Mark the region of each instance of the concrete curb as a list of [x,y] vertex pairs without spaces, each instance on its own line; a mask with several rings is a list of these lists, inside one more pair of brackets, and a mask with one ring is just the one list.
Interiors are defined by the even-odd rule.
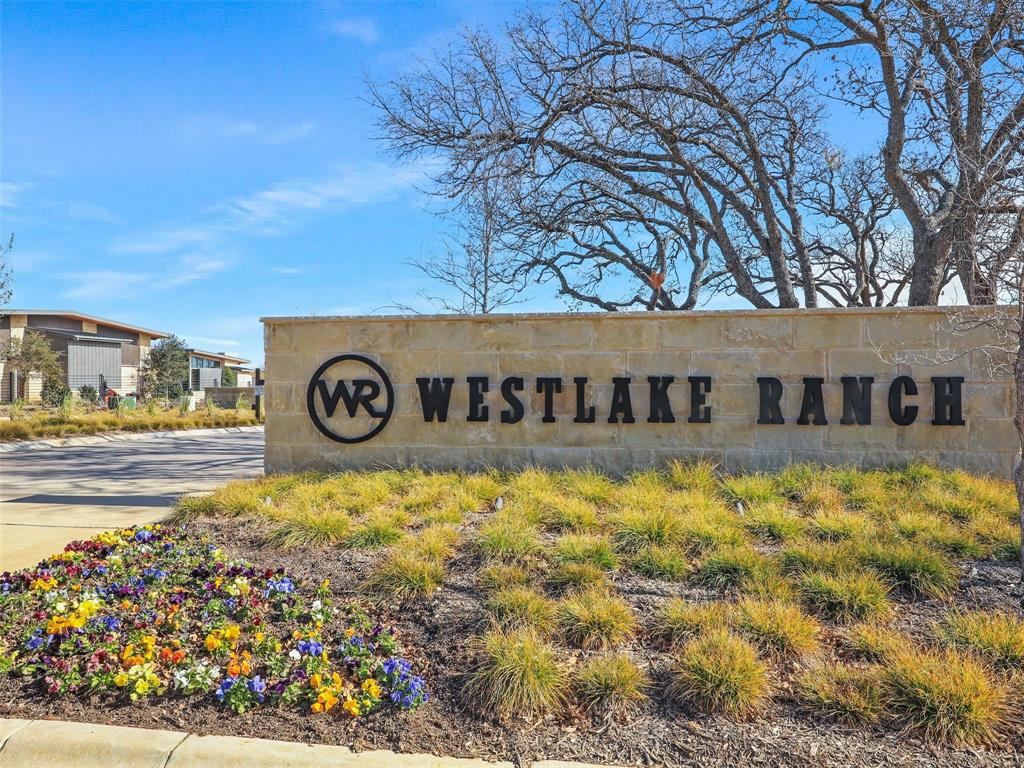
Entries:
[[22,441],[6,443],[0,443],[0,453],[5,453],[40,450],[138,440],[156,437],[197,436],[239,432],[256,432],[265,429],[262,425],[197,429],[185,430],[169,430],[138,432],[116,432],[85,436]]
[[[137,768],[204,768],[211,765],[220,768],[514,768],[513,763],[417,754],[401,754],[382,750],[354,753],[346,747],[223,736],[198,736],[180,732],[51,720],[0,719],[0,768],[39,768],[43,766],[58,766],[62,768]],[[555,761],[533,762],[533,768],[597,768],[579,763]]]

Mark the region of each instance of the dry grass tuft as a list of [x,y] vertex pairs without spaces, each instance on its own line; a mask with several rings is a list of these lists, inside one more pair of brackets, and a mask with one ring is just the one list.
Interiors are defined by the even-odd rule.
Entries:
[[533,629],[518,629],[510,630],[494,629],[476,640],[476,658],[470,670],[465,675],[462,693],[467,705],[480,714],[505,720],[514,716],[530,718],[560,711],[566,702],[569,680],[554,648],[548,644]]
[[1005,671],[1024,670],[1024,619],[1004,613],[996,613],[955,611],[948,613],[938,630],[940,637],[951,646],[977,654],[997,668]]
[[727,605],[719,602],[709,603],[693,603],[677,597],[671,599],[664,604],[655,616],[652,625],[652,636],[670,645],[681,645],[699,635],[715,629],[726,628],[729,624],[729,609]]
[[642,550],[634,556],[631,562],[632,570],[649,578],[671,581],[682,581],[690,574],[691,567],[683,552],[678,547],[670,546],[652,545]]
[[697,582],[706,586],[719,589],[742,588],[754,582],[758,576],[773,569],[770,559],[748,546],[726,547],[707,555],[698,565],[693,575]]
[[586,709],[604,713],[621,714],[647,699],[646,692],[650,683],[646,674],[625,654],[619,655],[598,657],[587,660],[577,673],[575,683],[577,698]]
[[513,562],[523,562],[540,553],[542,546],[539,535],[535,527],[518,517],[506,515],[494,518],[479,530],[478,547],[485,558]]
[[486,602],[486,608],[501,627],[532,627],[545,636],[550,635],[554,625],[557,608],[554,602],[529,587],[517,586],[495,591]]
[[344,512],[298,514],[284,519],[272,530],[268,538],[269,543],[283,548],[306,547],[322,547],[340,544],[348,538],[354,524],[351,518]]
[[750,644],[726,630],[714,630],[692,640],[684,647],[671,670],[666,692],[671,701],[706,712],[744,718],[756,715],[764,709],[770,697],[770,686],[766,667],[757,657],[755,649]]
[[879,670],[875,667],[855,667],[830,663],[814,667],[802,675],[798,682],[802,708],[830,720],[850,725],[862,725],[875,723],[883,716],[884,708],[881,695]]
[[555,545],[555,557],[558,562],[565,563],[579,563],[593,565],[604,570],[614,570],[618,565],[618,559],[614,551],[612,541],[606,537],[587,534],[568,534],[559,538]]
[[393,554],[376,568],[373,574],[365,583],[364,590],[367,595],[377,601],[393,600],[401,603],[433,593],[440,587],[444,579],[444,568],[436,562],[402,552]]
[[738,604],[733,622],[736,629],[764,653],[777,658],[797,658],[813,653],[819,649],[820,625],[796,606],[786,602],[755,599],[745,599]]
[[889,610],[888,590],[877,577],[869,573],[846,572],[834,574],[819,572],[812,572],[802,576],[798,587],[805,606],[815,614],[842,622],[870,618],[885,615]]
[[620,645],[634,635],[636,623],[632,610],[623,600],[603,591],[591,590],[566,597],[561,603],[559,613],[559,627],[566,641],[583,649],[610,648]]

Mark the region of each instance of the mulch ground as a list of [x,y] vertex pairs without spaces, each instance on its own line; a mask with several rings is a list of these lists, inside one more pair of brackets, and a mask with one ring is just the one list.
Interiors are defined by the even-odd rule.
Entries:
[[[409,658],[422,660],[432,700],[413,713],[383,712],[356,720],[262,707],[240,716],[227,713],[213,701],[203,703],[165,698],[158,704],[137,703],[111,706],[106,700],[70,697],[46,699],[17,679],[0,676],[0,717],[52,718],[111,724],[185,730],[193,733],[258,737],[303,742],[347,745],[355,750],[384,749],[512,761],[524,766],[537,759],[557,759],[623,765],[708,766],[935,766],[1024,766],[1024,728],[997,749],[956,749],[930,744],[883,726],[872,729],[845,727],[815,720],[799,712],[790,694],[789,669],[777,674],[775,700],[769,711],[757,720],[744,722],[680,711],[658,696],[670,656],[637,643],[627,648],[634,658],[649,664],[654,682],[651,700],[624,720],[595,720],[580,711],[536,721],[497,723],[479,718],[459,704],[459,678],[469,657],[468,642],[486,620],[481,593],[474,587],[479,563],[464,554],[449,563],[446,585],[431,598],[383,615],[399,631]],[[386,553],[337,549],[282,551],[266,545],[259,524],[251,520],[219,520],[193,524],[223,545],[228,552],[267,567],[285,566],[298,578],[314,583],[328,577],[337,598],[357,597],[361,583]],[[1018,569],[986,562],[964,562],[961,583],[949,602],[926,600],[905,601],[898,606],[897,628],[919,637],[951,606],[1020,612],[1022,589]],[[632,606],[644,626],[662,602],[673,596],[709,596],[691,585],[655,581],[626,574],[616,581],[617,590]]]

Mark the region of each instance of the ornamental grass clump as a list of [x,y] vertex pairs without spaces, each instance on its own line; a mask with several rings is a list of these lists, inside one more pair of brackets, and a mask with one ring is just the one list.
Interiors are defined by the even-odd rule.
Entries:
[[545,642],[535,630],[526,628],[507,630],[496,628],[475,641],[475,660],[464,678],[462,694],[468,706],[482,715],[503,719],[514,717],[531,718],[560,711],[568,698],[569,679],[554,648]]
[[334,512],[317,512],[296,514],[286,517],[274,527],[268,536],[268,542],[273,545],[286,548],[325,546],[338,545],[347,539],[354,525],[352,519],[344,512],[336,511]]
[[801,709],[829,720],[850,725],[863,725],[877,723],[884,713],[884,705],[882,701],[879,671],[877,667],[859,667],[829,663],[810,668],[797,680]]
[[796,606],[786,602],[747,598],[738,604],[734,614],[733,624],[739,633],[751,642],[764,654],[778,658],[797,658],[816,652],[819,647],[820,625]]
[[660,608],[653,620],[651,630],[653,637],[669,645],[682,645],[696,636],[714,629],[728,627],[730,617],[728,605],[720,602],[706,603],[694,603],[678,597],[669,600]]
[[803,532],[805,525],[804,520],[779,504],[759,504],[753,506],[744,518],[744,526],[760,540],[769,543],[777,543],[797,538]]
[[674,489],[694,492],[709,497],[717,495],[719,488],[719,479],[717,465],[709,460],[701,459],[696,461],[684,462],[677,460],[671,460],[668,465],[668,482]]
[[809,520],[809,532],[812,537],[820,541],[829,542],[838,542],[864,538],[872,533],[874,529],[874,525],[870,518],[861,513],[831,510],[817,511]]
[[816,571],[833,574],[851,570],[856,562],[849,545],[805,540],[791,542],[779,552],[778,558],[784,572],[793,576]]
[[783,501],[783,496],[780,492],[775,478],[768,474],[759,472],[755,473],[728,476],[722,481],[721,486],[725,497],[734,504],[742,504],[745,508],[755,504],[768,504],[779,503]]
[[882,694],[887,708],[900,723],[929,739],[952,744],[977,746],[996,744],[1011,726],[1018,715],[1006,684],[1000,681],[976,657],[949,649],[939,650],[905,650],[887,657],[882,663],[881,680]]
[[590,563],[569,563],[556,564],[551,570],[548,577],[548,583],[553,589],[566,592],[583,591],[604,588],[607,583],[607,572],[603,569]]
[[673,543],[677,538],[681,529],[681,518],[670,509],[658,508],[650,509],[634,508],[622,510],[613,520],[613,537],[617,547],[622,551],[632,553],[651,545],[665,545]]
[[479,530],[478,546],[481,553],[485,558],[508,562],[521,562],[526,561],[539,554],[543,548],[536,528],[519,517],[506,515],[494,518]]
[[576,674],[574,684],[577,700],[588,710],[598,713],[622,714],[646,700],[646,692],[650,684],[648,676],[625,654],[591,658],[585,661]]
[[550,635],[554,625],[557,608],[553,601],[528,587],[516,586],[495,591],[487,600],[485,606],[498,625],[505,627],[532,627],[545,636]]
[[805,607],[817,615],[843,622],[863,619],[885,615],[890,609],[887,587],[872,573],[844,572],[833,574],[822,572],[806,573],[799,581],[798,589]]
[[1024,619],[1004,613],[992,613],[977,611],[956,611],[948,613],[937,629],[939,637],[951,646],[974,653],[998,669],[1005,671],[1024,671]]
[[372,550],[390,546],[400,540],[404,535],[401,518],[385,513],[377,513],[367,516],[357,528],[353,531],[345,542],[347,547],[355,549],[363,549]]
[[593,503],[583,499],[559,494],[547,494],[540,499],[541,512],[540,517],[541,524],[548,530],[561,531],[573,531],[580,532],[593,530],[598,527],[598,515]]
[[859,559],[878,573],[894,587],[916,595],[937,598],[945,597],[955,587],[957,580],[957,569],[944,557],[922,546],[911,544],[888,545],[879,543],[865,546],[859,553]]
[[772,562],[748,545],[739,547],[725,547],[709,554],[698,564],[694,574],[696,582],[705,586],[718,589],[741,588],[753,582],[759,575],[772,570]]
[[677,704],[714,714],[722,714],[741,719],[754,716],[763,710],[770,698],[770,685],[766,667],[758,658],[753,646],[726,629],[717,629],[693,639],[684,647],[670,670],[666,693],[670,699]]
[[529,585],[531,578],[530,571],[521,565],[496,563],[486,566],[480,572],[478,583],[481,590],[488,593],[511,587]]
[[404,602],[431,594],[440,587],[444,579],[444,568],[436,562],[405,552],[395,552],[376,568],[364,585],[364,591],[368,596],[377,601],[395,600],[399,602]]
[[558,474],[557,483],[568,493],[592,504],[604,504],[611,500],[615,491],[615,486],[607,476],[593,470],[568,470]]
[[849,632],[849,639],[852,649],[863,659],[877,662],[909,649],[916,647],[916,643],[909,637],[885,625],[874,622],[863,622],[852,627]]
[[422,529],[405,537],[401,546],[403,550],[428,560],[440,563],[444,563],[454,555],[456,544],[459,538],[458,531],[450,525],[436,524]]
[[560,604],[558,622],[561,633],[567,642],[584,649],[609,648],[619,646],[634,634],[636,623],[632,610],[624,601],[603,591],[591,590],[566,597]]
[[166,521],[178,523],[201,517],[207,517],[215,515],[218,508],[216,500],[209,494],[182,496],[177,501],[174,509]]
[[633,556],[630,566],[633,571],[649,578],[671,581],[682,581],[690,574],[691,567],[684,553],[678,547],[672,546],[652,545],[645,548]]
[[612,543],[607,537],[587,534],[567,534],[558,539],[555,545],[555,560],[564,563],[583,563],[593,565],[604,570],[614,570],[618,565],[618,559],[614,551]]

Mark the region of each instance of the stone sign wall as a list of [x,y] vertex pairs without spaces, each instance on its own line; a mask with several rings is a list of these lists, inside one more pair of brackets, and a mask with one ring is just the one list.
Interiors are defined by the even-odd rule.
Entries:
[[730,469],[774,469],[795,461],[879,466],[916,459],[1009,477],[1016,453],[1012,414],[1013,390],[1011,377],[993,370],[991,356],[977,349],[988,330],[964,336],[950,333],[945,311],[929,308],[538,315],[265,318],[266,386],[266,470],[276,472],[389,465],[435,467],[590,466],[617,473],[678,458],[711,457]]

